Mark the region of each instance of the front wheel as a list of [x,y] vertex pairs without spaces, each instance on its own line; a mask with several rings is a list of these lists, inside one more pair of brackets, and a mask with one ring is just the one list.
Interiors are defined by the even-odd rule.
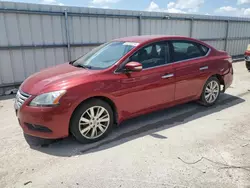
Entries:
[[78,141],[82,143],[88,143],[95,142],[105,137],[112,129],[113,124],[113,120],[114,118],[112,109],[109,104],[101,100],[97,99],[93,99],[84,103],[79,107],[78,108],[73,115],[70,125],[70,130],[71,132]]
[[203,91],[201,95],[200,101],[202,105],[207,106],[213,106],[211,105],[215,104],[219,97],[220,93],[220,84],[219,80],[215,77],[210,77],[207,81],[204,86]]

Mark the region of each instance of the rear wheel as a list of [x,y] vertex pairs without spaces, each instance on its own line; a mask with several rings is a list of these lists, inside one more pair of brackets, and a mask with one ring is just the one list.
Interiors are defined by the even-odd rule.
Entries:
[[214,104],[215,104],[219,97],[220,93],[220,84],[219,80],[215,77],[210,77],[205,84],[203,90],[200,100],[202,105],[206,106],[210,106]]
[[98,99],[94,99],[82,104],[75,112],[73,115],[70,126],[70,130],[71,132],[78,141],[82,143],[88,143],[95,142],[103,138],[108,135],[108,133],[112,130],[113,122],[113,113],[112,109],[109,104],[103,101]]

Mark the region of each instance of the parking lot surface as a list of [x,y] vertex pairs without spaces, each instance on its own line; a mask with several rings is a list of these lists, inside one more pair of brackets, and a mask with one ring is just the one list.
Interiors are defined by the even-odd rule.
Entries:
[[0,97],[0,187],[14,187],[18,188],[25,187],[57,187],[114,188],[118,187],[133,188],[193,187],[214,188],[241,188],[250,187],[250,74],[245,67],[244,62],[236,62],[234,66],[234,80],[233,84],[213,107],[205,108],[194,102],[178,106],[139,117],[125,122],[115,129],[108,137],[101,141],[93,144],[81,145],[72,138],[67,138],[44,146],[30,147],[25,140],[21,129],[18,124],[13,107],[13,96]]

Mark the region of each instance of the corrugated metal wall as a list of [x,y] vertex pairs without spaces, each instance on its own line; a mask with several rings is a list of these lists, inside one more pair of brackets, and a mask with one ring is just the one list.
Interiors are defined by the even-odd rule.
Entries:
[[212,16],[175,14],[134,11],[85,8],[54,6],[20,3],[4,2],[0,2],[0,95],[3,91],[3,87],[8,89],[8,86],[17,84],[22,81],[30,75],[44,68],[76,58],[86,53],[99,44],[112,40],[112,39],[126,36],[150,34],[180,35],[189,36],[200,39],[219,49],[226,50],[232,55],[242,55],[248,43],[250,43],[250,19]]

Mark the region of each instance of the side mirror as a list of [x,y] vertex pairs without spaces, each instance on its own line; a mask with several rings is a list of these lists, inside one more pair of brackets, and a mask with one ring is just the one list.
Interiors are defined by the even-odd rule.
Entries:
[[127,63],[125,66],[125,70],[131,72],[138,72],[142,71],[142,64],[138,62],[132,62],[134,61]]

